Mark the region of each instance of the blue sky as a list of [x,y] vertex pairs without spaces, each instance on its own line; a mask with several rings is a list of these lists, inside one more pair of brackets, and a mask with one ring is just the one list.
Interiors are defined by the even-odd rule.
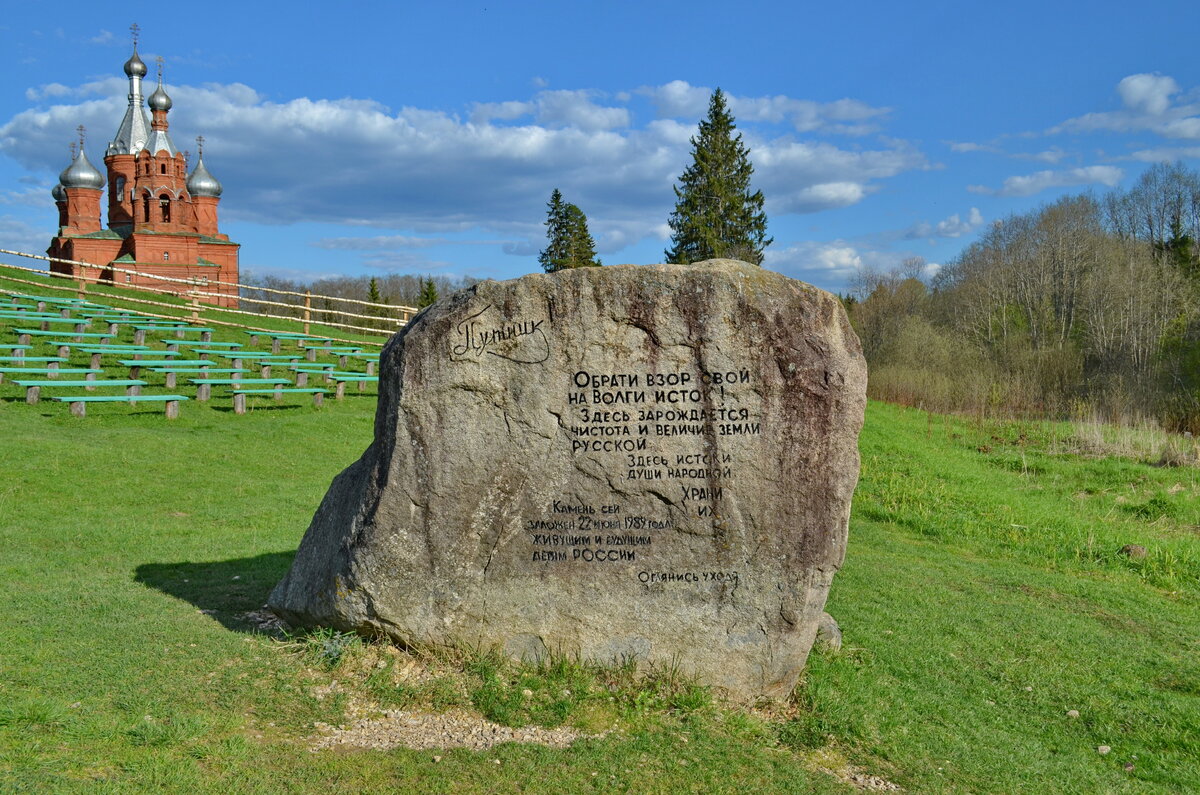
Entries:
[[1136,3],[851,3],[847,4],[671,2],[367,3],[269,3],[148,4],[131,12],[96,3],[20,4],[6,10],[0,29],[5,75],[0,92],[0,247],[43,253],[57,221],[50,194],[79,124],[86,124],[88,157],[98,166],[126,105],[130,23],[141,26],[140,52],[153,73],[155,56],[164,58],[172,137],[180,148],[195,151],[194,136],[205,136],[205,164],[224,185],[220,225],[241,247],[242,270],[305,279],[341,274],[424,273],[506,279],[534,271],[544,236],[545,203],[554,187],[585,211],[605,264],[661,262],[675,180],[690,161],[688,142],[715,86],[723,88],[751,153],[774,239],[764,265],[831,290],[844,291],[857,267],[889,268],[914,255],[936,266],[953,258],[991,222],[1071,193],[1129,185],[1152,161],[1177,159],[1200,169],[1200,59],[1194,53],[1200,3],[1151,1]]

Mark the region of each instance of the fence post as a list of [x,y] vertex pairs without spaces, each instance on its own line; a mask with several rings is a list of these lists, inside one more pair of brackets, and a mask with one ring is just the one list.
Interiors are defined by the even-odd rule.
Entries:
[[200,309],[198,296],[196,295],[196,291],[188,291],[191,296],[191,320],[193,323],[198,322]]
[[85,298],[87,290],[86,285],[86,273],[85,275],[86,266],[81,265],[77,268],[79,277],[78,282],[78,288],[77,297],[82,300]]
[[307,290],[305,295],[304,312],[304,334],[308,335],[310,333],[311,307],[311,290]]

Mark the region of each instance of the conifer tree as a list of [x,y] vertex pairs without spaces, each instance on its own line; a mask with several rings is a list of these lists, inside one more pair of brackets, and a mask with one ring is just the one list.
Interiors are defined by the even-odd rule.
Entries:
[[552,193],[548,206],[546,222],[548,245],[539,255],[539,262],[546,272],[553,272],[565,267],[569,259],[569,238],[566,213],[566,206],[560,191],[556,188]]
[[724,93],[718,88],[712,93],[707,117],[699,122],[698,135],[691,138],[693,162],[683,173],[674,189],[677,202],[668,222],[672,231],[671,248],[664,252],[668,262],[685,264],[713,258],[729,257],[761,265],[765,247],[773,241],[766,237],[767,218],[763,209],[764,198],[761,191],[751,192],[750,181],[753,171],[741,134],[736,134],[733,116],[727,111]]
[[539,255],[539,262],[548,273],[567,268],[598,266],[602,263],[596,258],[594,241],[588,229],[586,215],[576,205],[564,202],[560,190],[554,189],[548,207],[546,224],[547,228],[548,245]]
[[596,256],[594,240],[589,232],[586,215],[575,205],[570,203],[566,205],[566,212],[568,235],[568,267],[585,267],[600,266],[601,262]]
[[438,300],[438,292],[437,287],[432,277],[422,281],[422,286],[421,291],[418,297],[417,308],[424,308],[433,304]]
[[[367,301],[373,304],[378,304],[384,302],[379,289],[377,280],[373,276],[368,282]],[[384,313],[380,307],[374,306],[366,307],[366,314],[378,316],[382,316]],[[372,327],[380,327],[379,321],[368,321],[367,324]]]

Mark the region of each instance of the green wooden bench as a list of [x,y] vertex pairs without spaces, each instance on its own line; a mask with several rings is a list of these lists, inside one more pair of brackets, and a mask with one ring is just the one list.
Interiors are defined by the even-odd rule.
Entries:
[[256,346],[259,336],[266,336],[272,340],[272,353],[279,354],[282,341],[295,341],[299,344],[305,341],[314,342],[327,346],[332,344],[332,338],[323,337],[295,332],[270,332],[261,331],[257,332],[249,332],[251,344]]
[[[81,334],[91,324],[91,320],[76,318],[52,317],[36,317],[31,319],[38,321],[40,325],[40,330],[45,331],[49,331],[51,326],[73,326],[72,331],[77,334]],[[59,334],[64,334],[68,332],[60,330]]]
[[260,389],[256,388],[250,389],[236,388],[232,389],[234,411],[237,415],[246,413],[246,395],[273,395],[276,401],[281,401],[284,394],[312,394],[314,406],[321,406],[327,390],[316,388],[305,388],[285,387],[279,385],[274,388]]
[[301,359],[301,355],[287,354],[278,354],[259,357],[254,357],[255,363],[259,366],[261,377],[270,377],[272,366],[279,365],[288,365]]
[[14,355],[12,356],[0,356],[0,362],[19,362],[34,363],[36,362],[60,364],[68,361],[68,358],[56,356],[51,356],[29,357],[22,355]]
[[296,373],[296,384],[299,388],[307,386],[309,374],[318,375],[325,374],[325,383],[331,383],[332,379],[328,375],[336,370],[333,364],[324,365],[318,364],[292,364],[287,366]]
[[99,387],[127,387],[126,397],[140,395],[140,387],[147,385],[147,381],[134,379],[114,379],[112,380],[52,380],[48,381],[32,380],[13,380],[14,384],[26,388],[26,403],[33,405],[39,402],[41,388],[74,388],[83,387],[89,391],[93,390]]
[[[186,333],[193,332],[200,334],[200,341],[206,343],[211,341],[212,329],[192,326],[185,323],[142,323],[134,326],[134,341],[144,344],[146,333],[151,331],[158,332],[166,331],[174,332],[177,339],[183,339]],[[169,341],[163,340],[164,344]]]
[[190,383],[197,386],[197,401],[205,401],[211,398],[211,387],[216,385],[237,387],[244,384],[270,385],[273,389],[275,385],[291,385],[291,381],[287,379],[271,378],[246,378],[233,377],[224,379],[198,378],[189,379]]
[[184,367],[178,368],[168,367],[149,368],[155,372],[165,374],[165,388],[175,388],[178,375],[184,374],[231,375],[248,371],[244,368],[219,368],[197,367]]
[[202,349],[208,351],[236,350],[242,347],[242,343],[230,342],[194,341],[175,339],[159,339],[160,343],[173,348],[184,347],[192,349]]
[[74,298],[63,298],[51,296],[45,296],[26,294],[9,293],[9,298],[19,299],[33,302],[36,306],[38,312],[45,311],[47,305],[51,305],[69,308],[73,306],[100,306],[94,305],[84,299]]
[[69,337],[72,342],[82,342],[86,339],[113,339],[115,334],[95,332],[87,333],[77,332],[43,331],[39,329],[27,329],[19,328],[14,330],[18,335],[18,343],[23,344],[29,344],[35,336],[39,337],[56,338],[45,340],[52,344],[64,344],[55,340]]
[[180,395],[143,395],[111,396],[81,395],[53,396],[56,401],[70,403],[70,411],[73,416],[82,417],[86,416],[86,404],[98,402],[166,402],[165,411],[167,419],[174,419],[178,417],[179,409],[179,402],[188,400],[188,397]]
[[100,370],[91,368],[32,367],[0,367],[0,381],[1,383],[5,374],[42,375],[52,379],[60,375],[69,375],[88,374],[89,379],[94,378],[96,373],[102,372]]
[[[375,367],[380,358],[380,352],[373,353],[345,354],[342,358],[360,360],[366,362],[367,372],[370,376],[375,373]],[[339,366],[346,366],[339,361]]]
[[38,313],[7,311],[0,311],[0,319],[21,321],[23,323],[39,323],[42,331],[50,330],[50,326],[67,324],[74,325],[77,331],[82,331],[89,321],[72,318],[65,318],[59,315],[47,313]]
[[335,397],[338,401],[344,398],[346,382],[357,382],[359,392],[364,391],[366,383],[378,383],[378,376],[369,376],[363,373],[343,372],[335,372],[326,373],[327,381],[331,381],[336,384],[335,393]]
[[331,355],[337,355],[339,358],[339,366],[345,366],[345,356],[349,354],[361,353],[362,347],[338,346],[305,346],[301,340],[301,349],[304,351],[306,360],[310,362],[315,362],[318,354],[323,353]]
[[140,359],[120,359],[117,363],[130,368],[129,378],[137,378],[141,368],[203,367],[209,364],[207,360]]

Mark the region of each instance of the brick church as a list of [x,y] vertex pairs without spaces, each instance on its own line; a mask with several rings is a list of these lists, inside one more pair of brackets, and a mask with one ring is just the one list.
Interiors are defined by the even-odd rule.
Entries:
[[[119,285],[132,284],[179,292],[195,289],[225,295],[201,297],[202,302],[236,306],[237,288],[230,286],[238,281],[239,246],[218,230],[218,206],[223,187],[204,165],[202,143],[190,174],[186,157],[177,149],[169,134],[167,116],[173,102],[164,89],[160,60],[157,89],[148,97],[149,117],[143,103],[142,82],[148,69],[138,55],[135,39],[132,57],[123,66],[129,81],[128,107],[113,140],[109,143],[103,160],[107,176],[92,165],[84,152],[82,130],[79,148],[53,191],[59,214],[59,228],[46,253],[52,257],[110,266],[101,272],[88,268],[91,275]],[[197,287],[144,277],[145,273],[191,280]],[[101,200],[105,186],[108,190],[107,227],[101,226]],[[51,263],[53,272],[75,275],[75,266],[65,263]]]

